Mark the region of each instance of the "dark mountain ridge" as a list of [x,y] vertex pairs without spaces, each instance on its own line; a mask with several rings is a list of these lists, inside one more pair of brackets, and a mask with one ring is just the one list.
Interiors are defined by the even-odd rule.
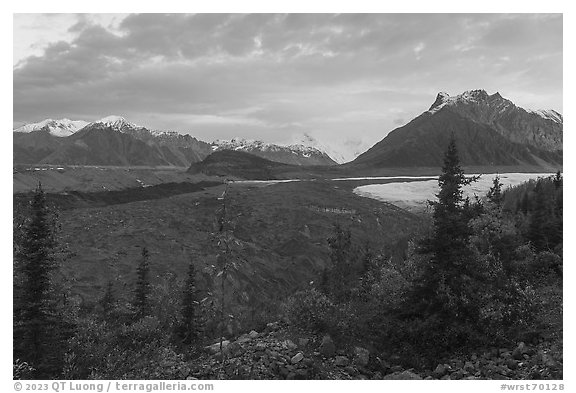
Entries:
[[440,167],[442,163],[442,155],[452,135],[456,138],[462,165],[467,166],[519,166],[540,167],[547,170],[554,169],[562,166],[562,116],[552,111],[539,113],[529,112],[516,106],[496,93],[490,96],[484,90],[476,90],[454,97],[440,93],[431,108],[405,125],[392,131],[383,139],[347,166],[359,168],[410,167]]

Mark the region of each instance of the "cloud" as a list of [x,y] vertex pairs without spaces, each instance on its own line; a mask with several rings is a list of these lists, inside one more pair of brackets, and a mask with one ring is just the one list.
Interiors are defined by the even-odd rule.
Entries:
[[[18,62],[14,69],[14,121],[21,122],[40,120],[46,117],[67,117],[93,120],[111,113],[124,115],[132,121],[194,133],[204,138],[233,136],[245,133],[268,140],[285,138],[290,124],[299,124],[301,129],[340,134],[361,132],[375,142],[398,125],[399,120],[412,118],[428,108],[439,90],[456,94],[475,87],[499,92],[519,104],[562,110],[562,15],[438,14],[287,14],[136,14],[124,15],[66,15],[63,33],[50,33],[54,39]],[[43,22],[36,25],[44,28],[32,29],[29,17],[15,15],[15,49],[21,36],[28,42],[42,42],[42,29],[53,25]]]

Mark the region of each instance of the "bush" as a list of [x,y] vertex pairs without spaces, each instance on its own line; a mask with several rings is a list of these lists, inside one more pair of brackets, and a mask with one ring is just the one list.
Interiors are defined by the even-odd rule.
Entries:
[[315,289],[311,289],[297,292],[287,300],[284,307],[286,316],[290,325],[313,332],[327,332],[330,328],[334,326],[334,317],[336,313],[336,308],[329,298]]
[[130,325],[113,326],[93,319],[85,319],[78,324],[78,328],[76,333],[69,342],[69,350],[65,356],[64,377],[68,379],[182,379],[188,375],[189,369],[182,356],[176,353],[167,336],[162,330],[159,321],[151,317],[146,317]]

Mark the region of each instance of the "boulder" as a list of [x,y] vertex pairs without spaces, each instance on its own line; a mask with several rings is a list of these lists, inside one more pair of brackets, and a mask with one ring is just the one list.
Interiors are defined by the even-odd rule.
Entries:
[[368,365],[369,361],[370,352],[366,349],[361,347],[355,347],[354,350],[354,363],[360,366],[364,367]]
[[517,360],[524,360],[524,356],[525,354],[529,354],[530,350],[527,345],[526,346],[524,342],[520,342],[517,347],[513,350],[512,355],[513,358]]
[[236,342],[233,342],[226,346],[225,354],[226,353],[231,357],[236,357],[240,355],[243,351],[243,349],[240,345],[240,344]]
[[435,368],[433,372],[433,376],[436,378],[442,378],[448,372],[448,368],[443,364],[438,364],[436,368]]
[[300,362],[304,357],[304,356],[300,351],[299,353],[295,355],[291,358],[291,362],[292,364],[296,364]]
[[259,337],[259,333],[254,330],[252,330],[248,335],[249,338],[254,339],[258,337]]
[[294,350],[298,348],[298,347],[292,340],[288,339],[283,342],[283,346],[289,350]]
[[[216,343],[205,347],[205,351],[206,350],[212,354],[218,354],[220,351],[220,341]],[[224,353],[227,353],[227,347],[230,345],[230,341],[226,340],[225,339],[222,343],[222,349]]]
[[343,367],[348,366],[350,362],[348,358],[345,356],[336,356],[334,363],[336,366]]
[[322,342],[319,348],[320,353],[324,356],[328,358],[334,356],[334,355],[336,351],[336,347],[333,341],[329,335],[327,335],[323,337]]
[[422,380],[422,379],[419,375],[414,373],[410,371],[403,371],[401,372],[395,372],[391,374],[389,374],[383,377],[384,380]]
[[275,331],[279,329],[280,327],[280,326],[279,322],[270,322],[272,323],[267,323],[267,325],[266,326],[269,331]]
[[298,341],[298,345],[301,347],[306,347],[308,344],[310,340],[307,338],[299,338]]

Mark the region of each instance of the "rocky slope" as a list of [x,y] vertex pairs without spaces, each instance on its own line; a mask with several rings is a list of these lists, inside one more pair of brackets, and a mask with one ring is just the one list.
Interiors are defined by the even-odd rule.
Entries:
[[357,345],[339,345],[328,335],[316,335],[300,331],[295,331],[278,322],[267,324],[261,333],[253,330],[230,340],[225,338],[205,347],[205,354],[192,362],[187,379],[360,379],[383,380],[484,380],[488,379],[505,380],[535,380],[562,379],[563,369],[561,350],[546,342],[530,345],[520,342],[512,348],[491,348],[464,356],[458,356],[438,363],[434,369],[416,370],[402,366],[398,356],[367,349]]

